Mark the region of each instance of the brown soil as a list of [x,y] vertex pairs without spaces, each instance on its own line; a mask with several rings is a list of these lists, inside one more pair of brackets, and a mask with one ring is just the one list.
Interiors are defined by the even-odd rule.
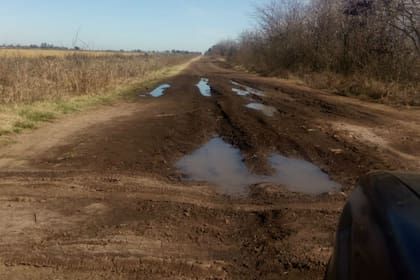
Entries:
[[[0,279],[321,279],[333,245],[335,228],[342,207],[358,176],[374,169],[417,169],[420,165],[420,136],[420,110],[394,108],[331,95],[277,79],[261,77],[228,69],[217,59],[201,58],[179,75],[168,80],[173,85],[161,98],[141,97],[134,103],[121,103],[83,113],[50,123],[39,129],[13,139],[15,143],[0,147]],[[272,152],[302,158],[315,163],[343,186],[343,192],[312,196],[289,192],[281,186],[266,184],[251,186],[248,196],[230,197],[218,193],[207,183],[184,182],[174,164],[180,157],[191,152],[209,140],[215,134],[219,134],[226,141],[241,149],[245,162],[254,173],[270,173],[265,157]],[[276,107],[279,112],[271,118],[244,107],[248,99],[231,93],[231,79],[265,91],[266,97],[254,97],[255,101]],[[195,86],[201,76],[209,78],[213,93],[211,98],[201,96]]]

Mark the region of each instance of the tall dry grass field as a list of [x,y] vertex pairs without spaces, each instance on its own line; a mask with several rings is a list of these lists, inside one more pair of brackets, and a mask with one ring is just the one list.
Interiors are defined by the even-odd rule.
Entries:
[[[138,86],[152,85],[158,80],[177,73],[196,55],[178,54],[149,54],[109,52],[104,53],[84,52],[47,51],[27,50],[27,52],[0,52],[0,136],[9,135],[30,128],[34,128],[41,122],[49,121],[62,115],[94,107],[100,104],[107,104],[117,99],[127,96],[133,96]],[[2,137],[0,142],[6,139]]]
[[49,49],[20,49],[4,48],[0,48],[0,57],[8,56],[13,57],[19,56],[24,57],[28,57],[51,56],[66,56],[75,54],[79,54],[95,56],[107,56],[118,55],[131,56],[136,55],[141,56],[147,54],[143,52],[129,52],[107,51],[100,51],[78,50],[71,50]]
[[167,67],[183,63],[191,59],[193,55],[157,54],[137,55],[117,54],[97,55],[77,53],[64,55],[48,56],[0,55],[0,104],[27,103],[43,100],[51,100],[88,94],[97,94],[122,84],[140,79],[149,73]]

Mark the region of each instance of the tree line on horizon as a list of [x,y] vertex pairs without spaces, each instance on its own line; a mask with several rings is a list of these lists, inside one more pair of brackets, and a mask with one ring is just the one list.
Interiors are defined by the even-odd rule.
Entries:
[[[63,46],[58,46],[48,43],[44,42],[38,45],[36,44],[23,45],[19,44],[4,44],[0,45],[0,48],[7,49],[33,49],[54,50],[86,50],[97,51],[86,48],[83,48],[76,46],[72,48],[67,47]],[[202,53],[197,51],[181,50],[175,49],[162,51],[158,51],[154,50],[150,51],[141,50],[141,49],[128,50],[120,49],[121,50],[117,50],[117,51],[123,52],[127,52],[150,53],[156,53],[179,54],[194,54],[198,55]],[[116,50],[101,50],[101,51],[110,52],[116,52],[116,51]]]

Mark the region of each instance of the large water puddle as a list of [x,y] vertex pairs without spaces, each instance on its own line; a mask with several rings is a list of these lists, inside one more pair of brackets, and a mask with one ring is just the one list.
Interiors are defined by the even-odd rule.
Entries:
[[244,85],[235,81],[231,81],[231,83],[237,88],[232,88],[232,91],[241,96],[249,95],[251,94],[259,96],[265,96],[265,94],[261,91],[257,89]]
[[219,191],[228,194],[242,194],[246,192],[248,186],[257,183],[268,182],[283,185],[292,191],[315,195],[339,189],[339,185],[329,179],[328,175],[324,173],[316,166],[309,162],[299,159],[288,158],[277,154],[270,155],[268,161],[276,172],[271,176],[263,176],[251,174],[242,160],[240,150],[223,141],[220,137],[214,137],[210,141],[190,155],[185,156],[177,162],[176,167],[187,176],[188,180],[209,182],[217,186]]
[[150,93],[151,96],[155,97],[159,97],[163,95],[166,89],[170,88],[171,86],[168,84],[162,84],[151,92]]
[[209,79],[205,78],[201,78],[199,82],[196,85],[198,88],[201,94],[202,95],[207,97],[211,96],[211,89],[208,83],[209,83]]
[[267,116],[272,117],[277,111],[277,109],[275,107],[264,105],[260,103],[250,103],[246,105],[246,107],[251,109],[256,110],[263,111],[261,112]]

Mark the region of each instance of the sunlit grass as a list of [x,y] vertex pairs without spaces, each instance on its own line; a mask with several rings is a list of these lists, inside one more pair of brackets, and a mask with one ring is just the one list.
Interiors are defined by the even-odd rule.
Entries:
[[124,83],[116,83],[108,89],[75,96],[69,95],[61,95],[56,98],[47,99],[30,102],[17,102],[0,104],[0,136],[8,135],[22,132],[23,130],[35,128],[42,122],[52,121],[65,115],[93,108],[102,105],[108,105],[120,100],[131,100],[135,98],[140,89],[147,87],[152,87],[158,84],[160,80],[177,74],[185,68],[193,60],[189,57],[170,67],[163,65],[157,69],[148,71],[144,75],[126,80]]

